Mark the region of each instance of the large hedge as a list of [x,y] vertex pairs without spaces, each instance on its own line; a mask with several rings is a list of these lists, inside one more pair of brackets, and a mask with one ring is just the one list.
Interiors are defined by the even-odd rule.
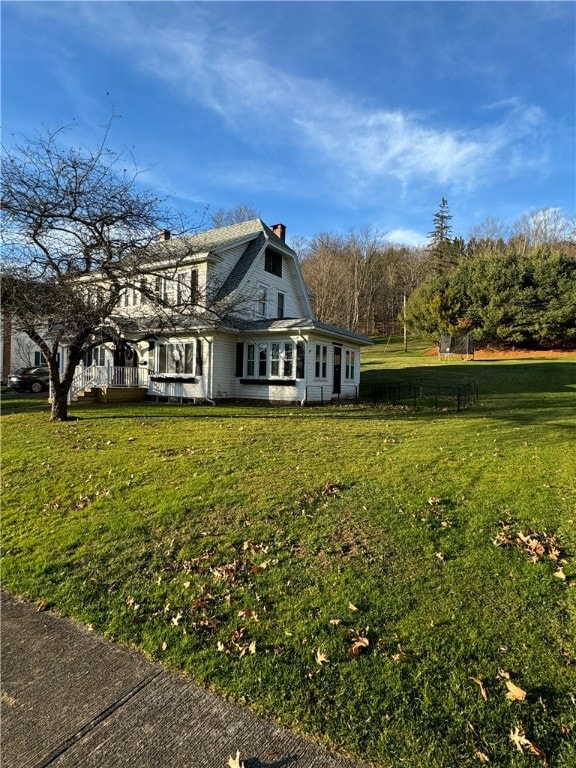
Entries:
[[524,254],[487,254],[464,261],[450,273],[426,282],[411,295],[406,308],[406,321],[409,328],[436,339],[443,333],[455,334],[473,330],[475,338],[482,343],[529,348],[576,347],[576,260],[560,252],[542,250]]

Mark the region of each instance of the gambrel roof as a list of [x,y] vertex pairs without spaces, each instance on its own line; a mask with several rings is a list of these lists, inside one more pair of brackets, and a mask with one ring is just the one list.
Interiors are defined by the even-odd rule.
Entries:
[[217,298],[220,299],[227,296],[239,287],[246,276],[250,268],[265,246],[266,242],[264,234],[260,232],[257,237],[248,244],[244,252],[228,276],[218,293]]

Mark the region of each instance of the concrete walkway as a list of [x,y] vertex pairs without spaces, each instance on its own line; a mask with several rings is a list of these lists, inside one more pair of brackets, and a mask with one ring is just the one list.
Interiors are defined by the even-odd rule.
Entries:
[[36,612],[33,606],[19,602],[1,592],[2,687],[1,768],[206,768],[227,768],[229,757],[240,753],[240,762],[248,768],[360,768],[359,764],[338,758],[290,731],[254,715],[125,649],[115,646],[70,620],[45,612]]

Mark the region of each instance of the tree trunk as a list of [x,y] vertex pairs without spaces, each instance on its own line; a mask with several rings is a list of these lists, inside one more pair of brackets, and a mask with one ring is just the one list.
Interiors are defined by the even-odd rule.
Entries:
[[69,387],[63,386],[60,384],[52,387],[51,421],[66,421],[69,419],[68,412],[68,397]]

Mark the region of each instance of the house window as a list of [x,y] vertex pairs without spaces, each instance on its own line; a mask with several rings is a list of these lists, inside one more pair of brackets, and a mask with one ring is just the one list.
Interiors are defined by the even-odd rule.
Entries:
[[277,296],[277,318],[280,319],[284,318],[285,306],[285,294],[279,292]]
[[197,303],[199,296],[199,277],[197,268],[190,271],[190,283],[191,299],[193,303]]
[[317,344],[315,347],[315,378],[320,378],[324,379],[327,378],[327,346]]
[[283,376],[287,378],[292,378],[293,372],[293,365],[294,361],[293,356],[293,346],[292,342],[284,342],[284,353],[283,372]]
[[266,251],[265,256],[265,269],[266,271],[279,277],[282,277],[282,255],[271,251]]
[[176,289],[176,297],[177,305],[181,305],[185,303],[186,299],[186,283],[187,277],[186,273],[179,273],[176,278],[177,282]]
[[255,375],[255,344],[247,344],[247,376],[252,377]]
[[296,378],[303,379],[305,376],[305,346],[303,341],[298,341],[296,349]]
[[190,343],[175,343],[158,346],[158,367],[157,369],[159,373],[184,373],[193,374],[195,371],[194,342]]
[[89,350],[82,356],[82,360],[85,366],[89,366],[93,365],[98,366],[105,366],[106,358],[104,346],[98,346]]
[[[38,351],[34,351],[34,367],[41,366],[47,366],[48,363],[41,351],[36,350]],[[56,355],[56,364],[59,368],[60,364],[60,355],[59,351]]]
[[346,350],[345,357],[345,379],[354,380],[355,376],[355,352],[351,350]]
[[267,373],[268,346],[268,345],[262,343],[258,345],[258,377],[266,377]]
[[176,277],[176,294],[177,304],[180,305],[186,304],[191,302],[196,303],[198,299],[198,270],[194,268],[194,270],[178,273]]
[[264,287],[260,287],[258,290],[258,314],[264,317],[266,316],[267,302],[267,289]]
[[270,375],[278,377],[280,373],[280,343],[275,342],[271,344],[271,351],[270,358],[271,362]]
[[[270,343],[250,344],[246,345],[246,377],[253,378],[277,378],[292,379],[294,375],[294,350],[295,346],[293,342],[272,342]],[[257,351],[257,361],[255,356]]]
[[195,374],[197,376],[202,376],[203,370],[203,346],[201,341],[197,339],[196,344]]

